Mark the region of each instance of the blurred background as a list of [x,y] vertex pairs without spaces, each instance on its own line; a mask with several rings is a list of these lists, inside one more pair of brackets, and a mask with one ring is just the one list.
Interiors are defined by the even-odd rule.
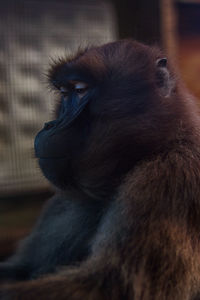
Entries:
[[197,98],[200,104],[200,0],[80,0],[0,0],[0,139],[0,260],[4,259],[14,251],[17,241],[30,231],[44,203],[53,193],[52,188],[42,175],[34,158],[33,145],[34,137],[45,121],[52,119],[53,103],[53,97],[47,89],[45,74],[51,58],[61,56],[75,51],[79,46],[96,45],[122,38],[133,38],[146,43],[159,45],[166,50],[168,55],[180,71],[187,87]]

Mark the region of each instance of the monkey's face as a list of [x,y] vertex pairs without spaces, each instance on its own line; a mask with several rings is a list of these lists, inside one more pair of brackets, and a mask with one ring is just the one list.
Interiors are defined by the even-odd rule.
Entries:
[[49,74],[50,82],[60,94],[60,99],[55,120],[45,123],[44,127],[37,135],[35,141],[35,152],[44,175],[56,185],[63,188],[73,183],[90,190],[100,189],[106,191],[119,184],[118,182],[139,159],[151,151],[159,137],[162,130],[161,122],[166,123],[163,118],[160,97],[160,90],[165,83],[156,77],[158,73],[161,78],[162,68],[156,66],[157,54],[152,54],[148,47],[132,41],[121,41],[90,49],[78,54],[73,58],[61,60],[51,68]]
[[61,187],[67,185],[65,184],[73,181],[72,174],[71,162],[76,155],[81,152],[81,148],[87,135],[88,129],[88,114],[84,110],[91,99],[92,91],[92,87],[89,86],[89,83],[75,79],[73,80],[64,77],[64,82],[58,86],[58,81],[54,82],[61,95],[61,99],[57,113],[57,118],[54,120],[44,124],[44,128],[38,133],[35,139],[35,151],[36,155],[39,159],[40,166],[47,178],[55,184]]

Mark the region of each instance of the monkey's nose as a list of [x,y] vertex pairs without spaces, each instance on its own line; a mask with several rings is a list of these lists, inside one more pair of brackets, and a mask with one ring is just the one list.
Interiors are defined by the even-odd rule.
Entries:
[[54,127],[55,127],[56,121],[49,121],[51,122],[44,123],[44,128],[42,129],[47,130],[48,130]]

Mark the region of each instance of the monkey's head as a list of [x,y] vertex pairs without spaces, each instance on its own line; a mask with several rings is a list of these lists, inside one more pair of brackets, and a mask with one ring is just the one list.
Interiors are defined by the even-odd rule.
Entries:
[[60,100],[56,112],[56,119],[45,124],[43,129],[37,135],[35,141],[35,152],[44,175],[56,185],[64,189],[69,185],[73,184],[93,194],[104,195],[112,192],[126,173],[140,161],[164,147],[166,141],[173,137],[175,126],[175,121],[177,117],[176,106],[174,96],[175,92],[174,81],[168,70],[167,62],[159,50],[150,47],[131,40],[125,40],[111,43],[98,47],[94,47],[81,51],[73,57],[60,60],[51,67],[49,73],[49,79],[52,86],[58,91]]

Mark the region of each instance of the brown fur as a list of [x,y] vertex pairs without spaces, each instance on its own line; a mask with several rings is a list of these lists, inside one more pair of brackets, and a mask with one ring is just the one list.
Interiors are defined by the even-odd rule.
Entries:
[[[159,50],[131,41],[121,41],[104,46],[90,49],[67,60],[62,60],[50,70],[50,78],[56,77],[66,65],[74,67],[95,77],[96,82],[101,76],[110,82],[109,89],[105,86],[104,105],[95,100],[89,107],[93,116],[93,129],[80,156],[73,165],[80,188],[98,198],[114,199],[112,212],[99,227],[93,241],[91,255],[78,266],[65,268],[54,275],[26,282],[4,285],[0,293],[1,299],[63,299],[78,300],[82,299],[93,300],[188,300],[197,299],[200,286],[200,119],[193,99],[182,92],[177,82],[169,97],[162,97],[157,86],[155,60],[163,55]],[[132,99],[139,96],[142,101],[147,102],[148,109],[132,116]],[[134,90],[138,90],[133,97],[132,85],[128,86],[127,78],[133,78]],[[117,167],[113,160],[121,154]],[[120,89],[115,92],[121,82]],[[139,93],[145,91],[145,96]],[[174,79],[174,75],[169,75]]]

